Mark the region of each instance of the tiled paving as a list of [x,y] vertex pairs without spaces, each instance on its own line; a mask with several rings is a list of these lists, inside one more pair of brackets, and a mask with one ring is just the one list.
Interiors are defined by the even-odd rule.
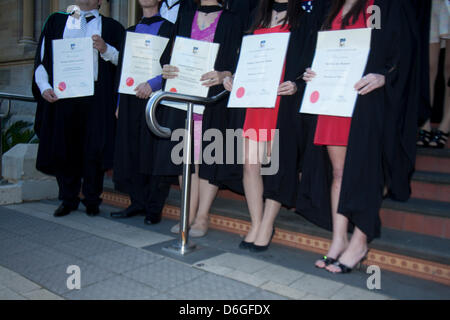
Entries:
[[[368,277],[364,273],[356,274],[349,278],[331,278],[326,273],[314,274],[306,268],[290,267],[285,257],[298,255],[299,251],[278,247],[262,255],[250,256],[242,252],[232,250],[235,240],[232,236],[215,231],[211,232],[206,239],[198,240],[203,249],[185,259],[165,254],[161,248],[174,239],[168,230],[174,222],[166,221],[155,227],[144,226],[140,217],[122,221],[116,221],[108,218],[107,213],[113,208],[103,207],[102,215],[92,219],[80,211],[65,218],[55,219],[52,214],[58,204],[51,201],[0,207],[0,299],[29,300],[45,299],[102,300],[116,299],[133,300],[137,299],[164,300],[186,299],[193,300],[253,300],[368,299],[372,300],[402,298],[399,294],[389,295],[387,291],[377,292],[370,291],[360,285]],[[70,290],[67,284],[69,266],[78,266],[80,270],[81,290]],[[424,290],[436,289],[432,292],[445,299],[450,297],[448,288],[428,283]],[[403,284],[405,289],[411,289],[409,299],[422,298],[415,293],[421,288],[413,287],[409,280]]]

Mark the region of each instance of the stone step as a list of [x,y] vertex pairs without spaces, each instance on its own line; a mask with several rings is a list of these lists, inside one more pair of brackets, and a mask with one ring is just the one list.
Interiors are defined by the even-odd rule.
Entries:
[[415,172],[411,186],[412,190],[412,198],[430,200],[445,202],[450,202],[450,173],[432,172],[420,171]]
[[417,151],[416,166],[416,170],[421,171],[425,171],[446,173],[450,173],[450,149],[429,149],[419,148]]

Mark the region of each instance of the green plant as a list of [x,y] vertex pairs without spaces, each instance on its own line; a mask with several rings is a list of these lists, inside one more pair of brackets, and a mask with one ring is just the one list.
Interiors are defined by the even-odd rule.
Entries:
[[2,131],[2,150],[3,154],[18,144],[25,143],[25,144],[32,143],[38,143],[38,139],[35,137],[35,133],[32,127],[32,123],[20,120],[15,122],[8,127],[6,127],[6,123],[8,122],[9,118],[5,118],[2,125],[3,130]]

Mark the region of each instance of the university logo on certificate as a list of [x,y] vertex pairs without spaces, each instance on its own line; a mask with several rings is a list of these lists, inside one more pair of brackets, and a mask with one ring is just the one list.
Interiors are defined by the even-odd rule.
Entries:
[[368,28],[360,29],[332,31],[319,32],[315,57],[311,68],[317,75],[306,87],[300,112],[302,113],[324,115],[347,117],[352,117],[358,96],[358,92],[354,88],[355,84],[360,81],[365,71],[370,51],[372,29]]
[[174,79],[170,79],[166,81],[165,91],[201,97],[208,97],[209,88],[202,85],[201,78],[204,74],[214,70],[216,60],[220,45],[216,43],[205,42],[182,37],[177,37],[175,41],[170,64],[179,68],[179,76]]
[[290,33],[270,33],[272,34],[251,35],[244,37],[237,69],[233,85],[233,90],[229,99],[228,108],[275,108],[278,89],[282,75],[290,37]]
[[153,35],[136,33],[132,32],[127,32],[122,66],[122,70],[119,88],[119,93],[134,95],[136,94],[135,89],[139,84],[144,83],[157,76],[161,75],[162,71],[160,63],[160,58],[168,43],[169,39]]
[[54,91],[59,99],[82,97],[90,96],[94,95],[94,80],[93,51],[93,40],[90,38],[76,38],[70,39],[53,40],[53,85]]

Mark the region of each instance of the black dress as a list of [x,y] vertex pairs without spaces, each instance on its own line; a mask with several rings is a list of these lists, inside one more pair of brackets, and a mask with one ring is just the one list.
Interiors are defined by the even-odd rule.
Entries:
[[[140,99],[132,95],[121,94],[119,101],[119,118],[117,122],[117,127],[113,182],[114,180],[116,190],[130,195],[132,204],[135,209],[146,211],[148,216],[153,217],[158,220],[169,191],[170,184],[162,184],[159,177],[151,177],[151,170],[153,163],[155,142],[158,138],[151,133],[146,123],[145,116],[145,110],[149,99]],[[140,24],[150,25],[155,24],[161,24],[157,35],[168,38],[172,37],[173,29],[173,24],[159,16],[149,18],[145,18],[141,20]],[[123,58],[123,50],[122,50],[119,61],[117,80],[120,81],[121,70]],[[126,30],[130,32],[135,32],[137,26],[133,26]],[[122,47],[126,44],[124,39]]]
[[[405,201],[409,196],[409,178],[413,170],[415,143],[410,137],[416,131],[417,103],[417,85],[415,81],[409,81],[408,76],[415,77],[416,73],[414,55],[417,48],[405,8],[406,2],[402,1],[376,0],[375,4],[381,8],[381,29],[373,30],[371,48],[365,74],[374,73],[386,75],[386,85],[365,96],[359,96],[355,108],[350,132],[338,211],[349,219],[351,225],[356,226],[367,235],[369,242],[380,236],[381,224],[379,213],[383,197],[383,190],[386,185],[392,195]],[[297,211],[311,221],[331,231],[332,227],[330,196],[332,177],[332,170],[326,147],[314,145],[313,140],[317,117],[302,114],[299,119],[304,129],[307,143],[302,164],[302,177],[297,200]],[[399,168],[402,172],[393,172]]]
[[[98,80],[95,84],[95,95],[90,97],[60,100],[52,104],[48,103],[42,97],[33,75],[32,92],[38,103],[35,118],[35,130],[40,140],[36,165],[37,169],[47,174],[57,176],[60,187],[60,198],[73,207],[78,206],[79,201],[78,194],[80,190],[81,178],[84,178],[83,191],[87,202],[93,205],[98,205],[101,201],[99,197],[102,191],[103,179],[103,172],[113,167],[114,139],[116,121],[114,115],[116,103],[116,96],[114,92],[116,68],[111,62],[107,62],[99,58]],[[45,68],[49,76],[49,83],[53,83],[53,61],[52,40],[63,38],[68,15],[56,13],[48,18],[41,35],[38,48],[42,45],[45,37],[45,54],[42,62],[39,49],[36,53],[34,72],[41,63]],[[110,18],[101,16],[102,22],[102,38],[109,44],[119,51],[124,33],[124,29],[121,24]]]
[[[238,18],[233,14],[225,10],[219,20],[213,42],[221,45],[218,54],[214,70],[234,72],[242,36],[242,29]],[[182,165],[177,165],[172,162],[171,157],[172,148],[180,142],[167,139],[158,141],[154,170],[154,175],[171,176],[178,176],[182,175]],[[217,129],[224,133],[227,124],[226,120],[227,116],[227,98],[220,101],[205,108],[203,116],[203,125],[202,132],[212,128]],[[158,119],[162,125],[173,129],[185,129],[186,112],[172,108],[161,106],[162,114]],[[195,11],[191,11],[180,16],[176,26],[175,35],[190,38]],[[202,163],[200,166],[199,177],[217,185],[217,170],[220,164],[213,164],[209,165]],[[169,45],[160,61],[162,65],[169,64],[172,45]],[[212,87],[209,91],[209,97],[213,96],[225,90],[222,84]],[[202,145],[203,150],[208,147],[208,143],[203,142]],[[199,10],[205,10],[200,7]],[[175,37],[172,40],[174,43]]]

